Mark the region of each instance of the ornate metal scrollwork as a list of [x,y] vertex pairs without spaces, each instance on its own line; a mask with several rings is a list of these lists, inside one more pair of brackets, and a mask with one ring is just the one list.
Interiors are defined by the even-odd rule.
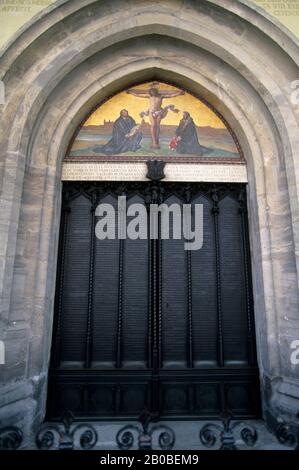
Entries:
[[[294,447],[294,451],[295,450],[299,451],[299,427],[297,426],[293,423],[282,423],[277,427],[276,432],[276,436],[279,442],[283,445],[290,447]],[[298,415],[299,417],[299,412]]]
[[0,431],[0,449],[3,450],[17,450],[20,446],[22,442],[23,438],[23,434],[21,430],[18,428],[14,426],[6,426],[8,427],[1,428]]
[[116,436],[116,441],[119,448],[123,450],[127,450],[133,447],[136,437],[138,438],[138,449],[152,449],[152,438],[155,433],[158,433],[158,445],[163,450],[170,450],[173,448],[175,441],[175,435],[173,430],[168,426],[160,424],[152,425],[151,423],[157,419],[155,414],[145,410],[140,416],[139,420],[142,426],[131,424],[125,426],[119,430]]
[[214,446],[218,440],[221,444],[219,450],[237,450],[235,442],[234,432],[238,427],[240,431],[240,436],[244,443],[249,447],[253,447],[257,441],[258,435],[256,429],[251,425],[237,421],[232,422],[232,417],[229,413],[225,413],[221,416],[222,426],[215,423],[209,423],[203,426],[200,431],[199,436],[201,443],[206,447],[210,448]]
[[74,425],[74,417],[71,412],[66,412],[61,419],[61,425],[49,424],[42,425],[36,437],[36,444],[39,449],[44,450],[48,450],[54,448],[61,450],[70,450],[74,449],[76,439],[78,436],[78,441],[81,449],[86,450],[90,450],[96,445],[98,438],[97,432],[95,430],[90,424],[84,424]]

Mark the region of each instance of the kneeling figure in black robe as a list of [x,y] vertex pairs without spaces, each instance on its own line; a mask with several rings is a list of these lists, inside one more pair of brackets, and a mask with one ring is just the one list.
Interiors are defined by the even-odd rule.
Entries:
[[193,120],[188,112],[184,112],[183,117],[180,122],[175,134],[177,138],[178,142],[176,148],[176,152],[180,154],[191,154],[202,155],[207,148],[202,146],[199,143],[197,134],[196,127]]
[[140,148],[140,142],[142,138],[142,134],[139,130],[133,131],[132,130],[136,125],[135,120],[131,117],[129,115],[127,110],[122,110],[119,117],[114,123],[113,127],[112,138],[104,145],[94,147],[94,151],[103,153],[108,155],[119,154],[124,153],[130,151],[134,152]]

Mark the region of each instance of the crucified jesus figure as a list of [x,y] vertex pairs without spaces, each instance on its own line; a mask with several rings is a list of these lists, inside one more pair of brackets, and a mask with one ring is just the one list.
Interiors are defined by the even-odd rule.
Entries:
[[151,130],[152,143],[151,148],[160,148],[159,142],[160,130],[160,124],[162,119],[166,117],[169,109],[175,112],[179,112],[179,110],[175,109],[174,105],[169,105],[163,108],[162,109],[162,105],[163,99],[167,99],[182,95],[185,93],[181,90],[164,90],[160,91],[159,89],[153,86],[146,90],[132,89],[127,90],[127,94],[128,93],[137,97],[144,98],[149,98],[149,110],[140,114],[142,118],[146,115],[148,115],[150,120]]

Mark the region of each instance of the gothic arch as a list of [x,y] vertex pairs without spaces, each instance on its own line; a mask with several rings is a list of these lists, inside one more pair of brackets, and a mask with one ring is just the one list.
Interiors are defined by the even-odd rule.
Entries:
[[205,98],[223,115],[235,132],[248,161],[250,225],[258,346],[264,404],[264,414],[268,421],[281,415],[295,416],[298,407],[299,391],[298,373],[290,361],[290,342],[298,337],[298,265],[299,223],[297,154],[299,149],[298,128],[298,106],[292,104],[291,85],[298,75],[298,44],[284,29],[248,1],[186,1],[140,2],[73,0],[57,2],[32,21],[5,49],[0,60],[0,73],[6,89],[6,104],[1,107],[2,121],[1,145],[4,157],[1,163],[1,208],[3,242],[1,264],[2,323],[7,356],[2,397],[6,405],[0,412],[12,423],[22,422],[30,428],[41,420],[44,412],[45,390],[51,337],[60,198],[61,162],[71,138],[80,122],[92,107],[115,92],[139,81],[156,79],[169,81]]

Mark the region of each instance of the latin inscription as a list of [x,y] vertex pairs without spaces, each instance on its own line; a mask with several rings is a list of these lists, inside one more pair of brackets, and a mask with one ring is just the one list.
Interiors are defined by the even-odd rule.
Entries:
[[[64,162],[62,172],[62,181],[114,181],[146,181],[147,165],[142,162],[130,163],[132,162],[116,163],[108,163],[104,162],[90,163],[70,163]],[[247,171],[245,165],[222,164],[177,164],[167,163],[165,169],[165,177],[164,181],[185,181],[228,182],[247,182]]]

